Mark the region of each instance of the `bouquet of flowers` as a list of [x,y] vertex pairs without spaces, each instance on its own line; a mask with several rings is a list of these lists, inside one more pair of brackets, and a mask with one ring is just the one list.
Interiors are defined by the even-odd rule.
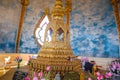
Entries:
[[120,59],[115,59],[117,60],[113,60],[110,65],[109,68],[111,72],[115,75],[119,75],[120,77]]
[[112,76],[112,73],[111,72],[107,72],[103,75],[102,75],[98,72],[96,73],[97,77],[97,80],[110,80]]
[[88,80],[111,80],[112,74],[111,72],[107,72],[104,74],[100,74],[100,72],[98,72],[97,71],[96,76],[94,76],[90,73],[89,72],[90,78],[89,76]]
[[[38,74],[37,76],[37,72],[34,72],[32,77],[34,78],[32,80],[50,80],[50,66],[47,66],[46,69],[47,73],[43,74],[43,72],[42,71],[38,73]],[[31,80],[27,75],[27,77],[23,80]]]
[[20,66],[21,61],[22,63],[22,58],[17,56],[15,59],[15,60],[17,63],[17,67],[19,70]]

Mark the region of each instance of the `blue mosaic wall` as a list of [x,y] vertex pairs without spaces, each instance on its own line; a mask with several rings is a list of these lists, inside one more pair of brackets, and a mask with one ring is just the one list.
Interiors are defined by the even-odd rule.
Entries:
[[[118,45],[118,35],[114,17],[113,10],[109,0],[73,0],[73,9],[71,15],[71,44],[73,51],[75,55],[89,56],[102,57],[118,57],[119,48]],[[20,0],[0,0],[0,53],[13,53],[15,48],[15,42],[18,24],[19,24],[19,18],[21,5],[19,1]],[[35,39],[33,34],[34,28],[36,24],[40,18],[43,13],[46,6],[52,7],[55,1],[56,0],[30,0],[30,3],[28,7],[27,6],[27,11],[25,15],[25,19],[21,36],[19,53],[20,52],[21,53],[38,53],[38,52],[40,48]]]

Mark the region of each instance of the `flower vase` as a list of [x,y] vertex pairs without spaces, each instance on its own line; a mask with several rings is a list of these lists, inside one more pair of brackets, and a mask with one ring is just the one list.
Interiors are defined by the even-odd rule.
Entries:
[[17,69],[21,68],[20,67],[20,62],[18,62]]

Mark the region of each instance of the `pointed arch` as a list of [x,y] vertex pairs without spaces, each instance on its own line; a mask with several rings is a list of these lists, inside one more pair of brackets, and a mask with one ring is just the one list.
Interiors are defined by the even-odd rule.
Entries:
[[56,40],[59,41],[63,41],[64,39],[64,32],[62,28],[58,28],[56,32]]

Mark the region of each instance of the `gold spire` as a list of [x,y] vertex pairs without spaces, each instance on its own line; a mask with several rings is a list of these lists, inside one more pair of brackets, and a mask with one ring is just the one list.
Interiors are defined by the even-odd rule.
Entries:
[[21,4],[25,6],[27,6],[29,4],[29,0],[21,0]]
[[52,13],[53,18],[58,19],[62,19],[64,15],[64,9],[62,4],[62,0],[56,0],[56,2],[53,8]]
[[66,0],[66,7],[65,8],[66,12],[65,15],[66,13],[66,17],[68,28],[70,25],[70,13],[72,10],[72,0]]
[[71,12],[72,10],[72,0],[66,0],[66,11]]
[[48,14],[49,12],[49,7],[46,7],[45,10],[45,14]]

